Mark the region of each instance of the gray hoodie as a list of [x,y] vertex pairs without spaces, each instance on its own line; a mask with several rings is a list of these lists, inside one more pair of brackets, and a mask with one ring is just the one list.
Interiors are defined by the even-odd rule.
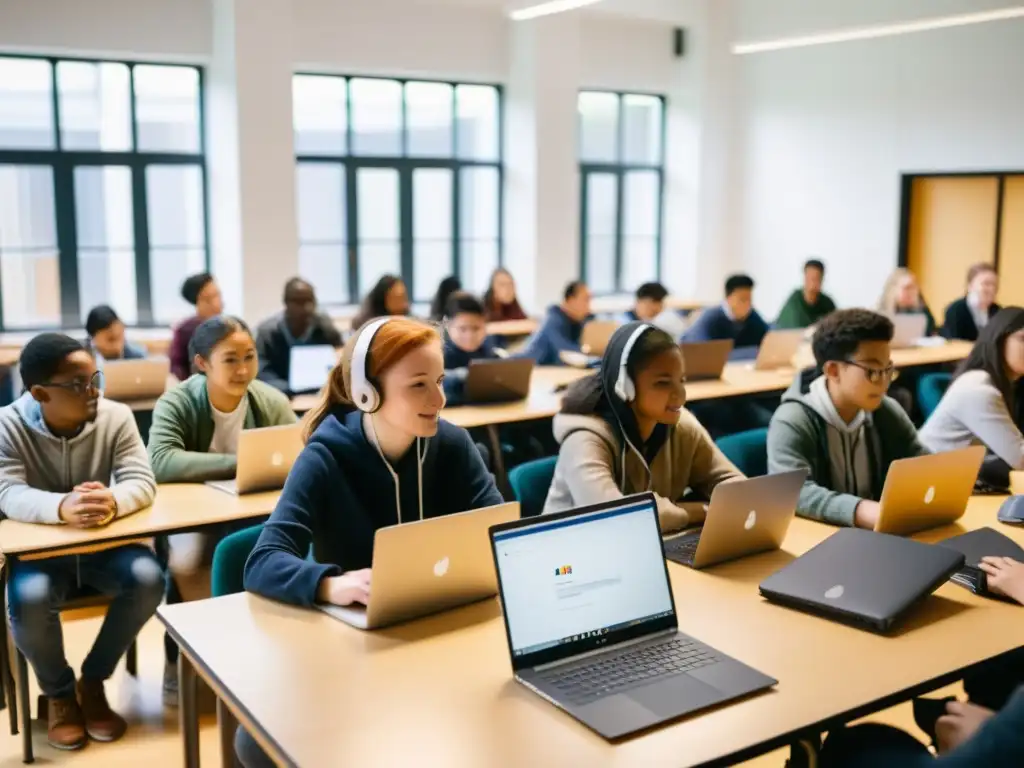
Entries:
[[95,420],[85,425],[80,433],[72,438],[56,437],[46,426],[39,403],[27,392],[12,404],[0,409],[0,516],[25,522],[60,524],[59,507],[64,498],[78,484],[90,481],[101,482],[110,486],[117,504],[117,517],[128,515],[150,505],[155,497],[156,485],[147,454],[132,413],[128,406],[101,398]]

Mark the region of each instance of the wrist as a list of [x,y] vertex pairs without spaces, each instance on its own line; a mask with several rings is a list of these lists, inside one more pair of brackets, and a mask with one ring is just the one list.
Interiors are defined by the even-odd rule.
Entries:
[[321,603],[329,603],[330,585],[331,577],[327,576],[323,576],[317,586],[316,593],[316,602]]

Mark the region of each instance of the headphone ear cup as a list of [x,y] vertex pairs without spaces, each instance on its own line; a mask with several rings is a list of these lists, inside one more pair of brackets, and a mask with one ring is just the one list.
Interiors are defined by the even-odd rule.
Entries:
[[356,405],[359,410],[365,413],[374,413],[380,408],[381,402],[380,394],[372,383],[367,382],[365,387],[357,396],[357,400]]

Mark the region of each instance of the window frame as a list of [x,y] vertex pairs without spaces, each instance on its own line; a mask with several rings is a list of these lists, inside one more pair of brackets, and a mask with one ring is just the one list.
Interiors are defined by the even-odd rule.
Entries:
[[[634,90],[630,91],[582,87],[577,94],[577,150],[579,169],[579,267],[581,279],[588,280],[588,207],[587,194],[589,178],[592,174],[612,175],[616,180],[616,203],[614,249],[614,288],[610,291],[591,291],[596,296],[614,296],[633,291],[623,286],[624,250],[624,236],[623,229],[625,212],[624,199],[625,180],[628,174],[635,172],[654,172],[657,177],[657,231],[655,237],[655,280],[660,282],[662,274],[662,253],[664,236],[665,180],[665,159],[667,151],[667,98],[663,94]],[[616,134],[616,158],[614,162],[585,160],[580,157],[582,145],[583,119],[579,112],[579,95],[585,93],[610,94],[616,96],[618,103]],[[629,96],[639,96],[658,99],[661,105],[660,134],[660,151],[658,164],[625,162],[625,118],[624,99]]]
[[[0,165],[49,167],[52,173],[54,194],[54,220],[60,289],[60,325],[16,326],[17,332],[59,329],[78,329],[84,326],[79,292],[74,175],[74,168],[82,166],[112,166],[127,167],[131,174],[137,320],[130,327],[145,328],[165,327],[166,323],[155,321],[153,313],[146,176],[148,166],[175,165],[199,167],[202,193],[205,268],[208,272],[211,266],[210,241],[209,178],[206,155],[205,68],[198,64],[157,60],[135,60],[119,58],[22,54],[0,51],[0,58],[45,61],[50,67],[53,146],[47,149],[9,148],[0,147]],[[69,149],[63,147],[58,66],[60,62],[125,65],[129,71],[129,103],[132,145],[130,149],[113,151]],[[139,150],[135,70],[135,66],[166,66],[192,69],[198,73],[198,103],[197,108],[199,143],[197,152],[175,152]],[[0,291],[0,331],[4,330],[3,297]]]
[[[419,303],[416,299],[412,197],[412,179],[415,171],[421,169],[439,169],[452,171],[452,200],[451,213],[452,249],[449,273],[462,279],[461,172],[468,168],[494,168],[498,177],[497,246],[497,268],[504,265],[505,224],[504,219],[505,189],[504,149],[505,140],[505,112],[504,89],[500,83],[439,78],[352,74],[297,69],[293,74],[293,91],[295,77],[324,77],[344,81],[345,105],[345,154],[295,153],[295,168],[304,163],[324,163],[341,166],[345,186],[343,220],[345,224],[344,256],[341,268],[345,271],[348,294],[346,302],[320,302],[325,307],[335,308],[360,305],[362,298],[359,288],[359,245],[357,171],[362,168],[394,169],[399,177],[399,217],[400,275],[408,290],[411,304]],[[374,155],[358,154],[353,151],[353,107],[350,84],[353,79],[397,82],[401,89],[400,155]],[[408,103],[405,86],[409,83],[426,83],[452,86],[451,157],[434,157],[408,154],[409,144]],[[497,155],[494,161],[458,157],[458,86],[480,86],[496,89]],[[299,232],[298,246],[337,246],[334,241],[303,240]]]

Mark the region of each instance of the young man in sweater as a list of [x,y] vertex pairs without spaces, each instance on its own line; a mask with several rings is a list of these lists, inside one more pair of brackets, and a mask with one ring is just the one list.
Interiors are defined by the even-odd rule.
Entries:
[[753,355],[769,329],[767,324],[752,306],[752,296],[754,281],[748,275],[738,274],[728,278],[725,284],[725,299],[721,305],[706,309],[686,333],[683,340],[687,342],[701,342],[731,339],[734,343],[734,349],[749,357]]
[[580,353],[580,342],[583,326],[591,317],[590,310],[591,294],[586,284],[582,281],[572,281],[565,287],[562,304],[549,307],[545,320],[528,342],[521,356],[534,359],[537,365],[564,365],[561,353],[566,352]]
[[812,258],[804,266],[804,284],[802,289],[795,290],[787,300],[780,313],[775,325],[778,329],[800,329],[815,325],[819,320],[835,311],[836,307],[831,298],[822,291],[825,267],[821,261]]
[[[21,352],[20,369],[26,392],[15,403],[0,410],[0,508],[9,519],[30,523],[95,528],[152,504],[157,487],[131,409],[101,397],[102,378],[91,355],[80,343],[62,334],[46,333],[33,338]],[[153,553],[145,546],[129,544],[93,553],[10,563],[8,590],[9,612],[14,642],[32,666],[48,703],[48,742],[57,749],[69,750],[83,747],[88,739],[113,742],[124,734],[127,722],[109,708],[103,686],[145,622],[153,615],[163,596],[164,575]],[[77,596],[99,592],[113,598],[97,639],[83,663],[79,682],[65,656],[59,612],[61,605]]]
[[769,474],[798,469],[808,471],[808,478],[798,499],[797,514],[837,525],[873,529],[879,516],[879,500],[891,461],[928,454],[903,408],[885,393],[897,374],[891,361],[890,346],[894,330],[892,322],[885,316],[864,309],[839,310],[820,321],[811,343],[817,367],[800,375],[784,396],[770,423],[767,443]]

